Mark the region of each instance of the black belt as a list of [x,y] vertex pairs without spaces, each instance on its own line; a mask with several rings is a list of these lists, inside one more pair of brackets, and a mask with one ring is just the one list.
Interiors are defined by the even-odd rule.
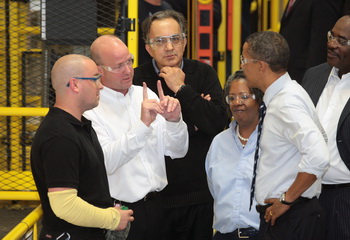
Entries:
[[265,213],[268,207],[272,206],[272,204],[269,204],[265,205],[256,205],[256,209],[258,213]]
[[254,228],[252,227],[248,227],[250,228],[239,228],[234,231],[233,230],[233,234],[238,236],[238,238],[244,238],[246,239],[252,237],[256,237],[258,235],[258,231]]
[[[148,194],[138,201],[136,202],[144,201],[148,201],[154,199],[159,196],[159,192],[153,191],[155,192],[152,192],[148,193]],[[112,199],[114,203],[115,204],[119,203],[119,204],[123,205],[123,203],[129,203],[127,202],[121,201],[113,198]]]
[[232,232],[226,233],[222,233],[218,231],[217,231],[216,235],[217,234],[231,238],[237,239],[236,238],[236,237],[240,239],[247,239],[255,237],[257,237],[259,231],[252,227],[248,227],[250,228],[239,228]]
[[[301,197],[297,198],[293,203],[292,206],[294,206],[300,204],[305,203],[311,200],[311,199],[303,197]],[[268,204],[266,205],[256,205],[256,209],[258,213],[265,213],[267,208],[271,206],[272,206],[272,204]]]
[[153,192],[148,193],[143,199],[140,200],[146,201],[151,200],[157,197],[159,194],[159,193],[155,191]]
[[350,188],[350,183],[346,183],[342,184],[322,184],[322,188],[325,189],[335,189],[346,188]]

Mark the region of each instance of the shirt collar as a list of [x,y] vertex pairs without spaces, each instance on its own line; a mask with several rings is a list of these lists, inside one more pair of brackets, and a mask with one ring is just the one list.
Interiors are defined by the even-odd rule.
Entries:
[[[155,71],[159,76],[160,72],[160,71],[158,67],[154,58],[152,58],[152,63]],[[184,65],[183,59],[181,60],[180,69],[183,69],[183,65]]]
[[[100,90],[101,94],[107,95],[110,96],[125,97],[123,96],[125,95],[120,92],[114,90],[105,86],[102,87],[104,88]],[[134,91],[134,85],[130,85],[132,86],[128,89],[128,91],[125,96],[130,95],[132,95]]]
[[284,74],[271,84],[266,90],[264,95],[263,100],[266,106],[268,105],[268,104],[277,93],[286,85],[288,81],[292,81],[292,80],[287,72]]
[[88,127],[91,126],[91,121],[87,119],[83,116],[82,115],[81,121],[80,121],[68,112],[60,108],[54,106],[50,108],[50,111],[52,115],[58,116],[67,119],[65,120],[71,123],[71,124],[76,125],[81,127],[88,126]]
[[339,69],[334,67],[333,67],[330,73],[330,77],[331,76],[336,79],[340,80],[344,78],[347,77],[345,78],[349,78],[350,74],[350,72],[347,73],[342,75],[341,79],[340,79],[338,75],[339,71]]

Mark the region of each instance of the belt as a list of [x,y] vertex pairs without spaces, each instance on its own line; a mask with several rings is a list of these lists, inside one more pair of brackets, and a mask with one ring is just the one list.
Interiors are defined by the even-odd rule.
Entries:
[[233,230],[233,234],[238,236],[238,238],[247,239],[249,239],[251,237],[256,237],[258,234],[258,230],[254,229],[256,228],[250,227],[248,228],[239,228],[234,231]]
[[155,191],[153,192],[148,193],[143,199],[139,200],[142,201],[140,200],[146,201],[151,200],[157,197],[159,194],[159,193]]
[[322,184],[322,189],[335,189],[346,188],[350,188],[350,183],[345,183],[343,184]]
[[[299,204],[305,203],[311,200],[311,199],[303,197],[300,197],[298,198],[293,202],[292,207]],[[256,209],[258,213],[265,213],[267,208],[271,206],[272,206],[272,204],[268,204],[266,205],[256,205]]]
[[[159,196],[159,192],[153,191],[155,192],[151,192],[146,195],[141,199],[136,202],[147,201],[148,201],[153,199]],[[114,203],[114,204],[118,204],[123,205],[124,203],[126,204],[130,204],[130,203],[116,199],[112,198],[112,199]]]
[[248,227],[250,228],[239,228],[232,232],[226,233],[222,233],[218,231],[216,231],[216,235],[219,235],[218,239],[238,239],[236,238],[243,239],[247,239],[257,237],[259,231],[252,227]]
[[265,213],[268,207],[272,206],[272,204],[269,204],[265,205],[256,205],[256,209],[258,213]]

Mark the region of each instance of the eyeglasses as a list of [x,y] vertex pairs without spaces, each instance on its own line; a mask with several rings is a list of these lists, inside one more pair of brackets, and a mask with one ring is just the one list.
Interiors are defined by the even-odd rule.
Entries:
[[243,57],[243,55],[241,55],[240,58],[241,65],[244,65],[250,62],[253,62],[258,61],[260,60],[254,59],[248,59]]
[[186,36],[185,32],[180,34],[176,34],[168,36],[162,36],[154,38],[149,40],[148,44],[153,45],[151,46],[162,47],[167,43],[170,42],[174,45],[180,45],[184,43],[184,39]]
[[337,45],[338,46],[350,46],[350,40],[344,38],[338,37],[334,37],[331,32],[332,31],[328,31],[327,36],[328,42],[334,41]]
[[[99,80],[100,80],[100,79],[102,75],[100,74],[99,74],[94,77],[73,77],[73,78],[81,80],[91,80],[95,82]],[[70,82],[69,82],[65,85],[68,87],[70,86]]]
[[255,94],[242,93],[242,94],[237,95],[231,94],[226,96],[226,100],[227,104],[231,104],[230,103],[235,101],[236,100],[241,100],[239,101],[244,102],[250,99],[256,100],[255,99]]
[[131,56],[127,61],[126,61],[122,63],[118,64],[114,66],[104,66],[100,65],[100,67],[110,72],[116,73],[120,73],[124,66],[131,67],[132,67],[132,66],[134,62],[134,57],[132,53]]

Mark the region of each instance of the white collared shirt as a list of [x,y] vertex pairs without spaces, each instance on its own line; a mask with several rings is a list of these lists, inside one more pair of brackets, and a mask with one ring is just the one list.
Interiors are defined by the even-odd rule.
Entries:
[[326,136],[317,116],[314,106],[309,96],[306,92],[296,81],[292,81],[288,73],[286,73],[269,86],[266,91],[264,97],[264,101],[267,107],[266,115],[264,121],[260,143],[261,150],[260,157],[258,164],[256,184],[256,197],[258,204],[265,205],[264,200],[271,198],[279,198],[282,193],[287,191],[295,180],[299,172],[305,172],[310,174],[314,174],[317,178],[316,182],[307,189],[301,196],[311,198],[320,194],[321,190],[321,179],[329,164],[329,154],[325,140]]
[[251,135],[244,149],[235,132],[236,122],[234,121],[230,123],[230,128],[222,132],[215,137],[208,152],[205,165],[206,169],[209,189],[214,199],[214,217],[213,228],[222,233],[226,233],[231,232],[239,228],[245,228],[252,227],[259,229],[260,218],[255,208],[256,202],[254,201],[250,212],[250,203],[250,193],[253,171],[254,159],[257,137],[257,128]]
[[[105,87],[100,91],[100,102],[97,107],[84,113],[84,116],[91,120],[100,142],[104,153],[106,167],[111,196],[116,199],[127,202],[135,202],[143,198],[147,193],[155,191],[161,191],[167,184],[164,154],[173,158],[179,158],[184,157],[188,149],[188,137],[187,126],[182,119],[178,122],[170,122],[165,120],[162,116],[158,115],[155,121],[148,128],[141,120],[141,104],[143,100],[143,88],[139,86],[131,86],[125,96],[121,93],[115,91],[109,88]],[[157,95],[148,88],[148,93],[149,99],[158,99]]]
[[337,143],[336,139],[338,123],[342,112],[350,96],[350,73],[344,74],[341,79],[338,76],[338,69],[333,67],[328,79],[328,81],[321,95],[317,104],[316,110],[328,137],[328,146],[330,154],[330,166],[323,178],[322,183],[327,184],[333,184],[350,183],[350,172],[341,158],[337,147]]

